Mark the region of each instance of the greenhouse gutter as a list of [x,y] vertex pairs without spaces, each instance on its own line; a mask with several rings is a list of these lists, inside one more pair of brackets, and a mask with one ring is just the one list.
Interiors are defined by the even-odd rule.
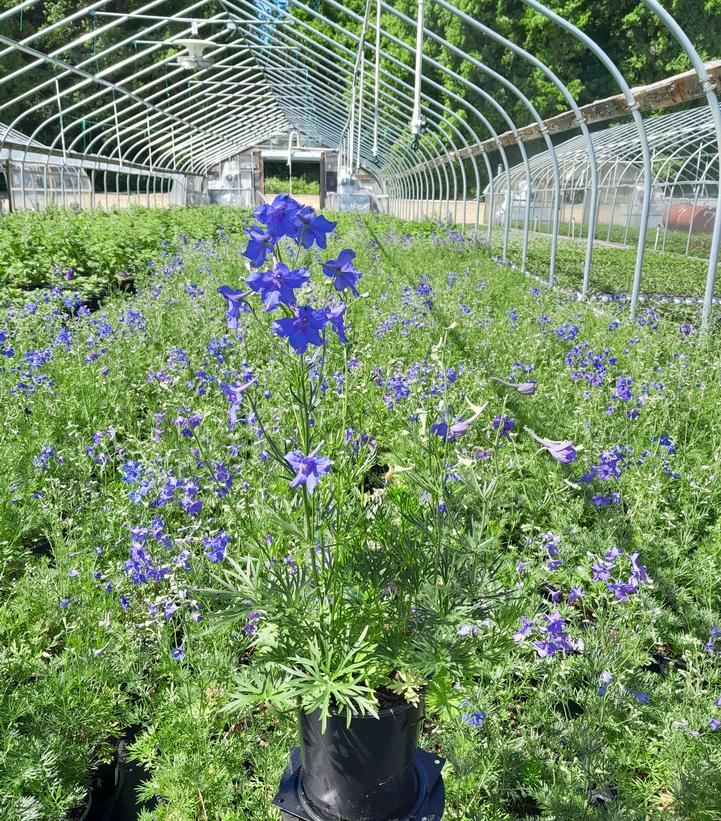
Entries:
[[[705,97],[705,92],[694,69],[649,85],[636,87],[631,89],[640,111],[655,111]],[[473,146],[443,155],[415,166],[403,173],[408,176],[414,170],[429,169],[444,164],[494,151],[500,144],[507,146],[534,141],[543,137],[541,129],[536,122],[517,129],[516,133],[507,130],[496,139],[488,139]],[[580,112],[586,124],[598,123],[625,116],[630,113],[628,102],[622,93],[579,107]],[[542,121],[549,134],[559,134],[578,128],[577,114],[572,111],[566,111]],[[717,88],[721,86],[721,59],[704,64],[709,77]]]

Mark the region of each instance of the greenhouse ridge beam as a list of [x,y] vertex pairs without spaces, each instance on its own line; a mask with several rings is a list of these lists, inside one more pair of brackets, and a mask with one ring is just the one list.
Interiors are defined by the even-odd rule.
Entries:
[[[659,110],[706,97],[705,92],[694,69],[648,85],[630,89],[641,112]],[[599,123],[626,116],[630,113],[630,108],[623,94],[618,94],[579,107],[579,111],[587,124]],[[531,142],[543,138],[543,132],[537,123],[532,123],[517,129],[517,134],[509,130],[498,136],[500,143],[507,147],[523,142]],[[543,120],[543,125],[549,134],[562,134],[578,127],[576,114],[570,110]],[[470,156],[494,151],[498,146],[496,140],[488,139],[466,150],[461,150],[457,157],[446,155],[438,158],[435,163],[446,163],[458,158],[467,160]],[[717,90],[721,90],[721,60],[715,60],[704,65]]]

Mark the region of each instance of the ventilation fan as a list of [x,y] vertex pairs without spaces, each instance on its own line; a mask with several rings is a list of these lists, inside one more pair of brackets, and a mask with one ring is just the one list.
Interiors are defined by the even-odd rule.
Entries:
[[203,56],[204,50],[213,47],[217,47],[219,44],[213,41],[190,38],[188,39],[178,39],[173,41],[173,45],[177,45],[186,49],[188,54],[182,53],[177,56],[178,65],[187,70],[199,69],[205,69],[210,67],[214,64],[212,58]]
[[202,56],[206,49],[219,46],[215,41],[198,39],[198,23],[194,22],[191,29],[192,37],[183,39],[176,39],[172,41],[173,45],[177,45],[187,50],[187,53],[182,53],[177,56],[178,65],[187,70],[202,69],[210,68],[213,64],[212,58]]

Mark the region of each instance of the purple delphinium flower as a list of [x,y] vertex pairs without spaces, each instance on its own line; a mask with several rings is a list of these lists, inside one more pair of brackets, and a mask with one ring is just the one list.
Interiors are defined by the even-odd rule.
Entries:
[[291,271],[284,263],[278,263],[273,270],[259,271],[250,274],[245,282],[251,290],[257,292],[261,297],[266,311],[272,311],[280,305],[295,306],[296,300],[294,289],[299,288],[310,280],[310,273],[307,269],[302,267]]
[[516,391],[522,395],[532,395],[536,392],[537,383],[533,381],[518,383],[509,382],[496,377],[490,377],[491,380],[505,387]]
[[568,464],[574,461],[577,457],[576,450],[572,441],[554,441],[537,436],[529,427],[524,426],[524,431],[528,434],[545,449],[546,449],[555,460],[562,464]]
[[610,672],[604,671],[599,675],[599,680],[601,685],[598,690],[598,695],[602,697],[606,694],[608,687],[612,680],[612,676]]
[[622,557],[623,553],[618,547],[614,546],[605,554],[605,561],[613,563],[617,558]]
[[559,555],[562,538],[549,531],[541,534],[541,547],[547,551],[549,557],[553,558]]
[[297,449],[285,455],[287,460],[296,474],[289,486],[294,489],[304,485],[308,493],[312,495],[320,477],[330,472],[331,461],[326,457],[317,455],[322,443],[309,454],[305,456]]
[[558,610],[550,615],[543,615],[535,624],[536,630],[543,635],[541,639],[531,642],[540,658],[552,658],[559,652],[568,652],[574,649],[566,630],[566,623]]
[[719,707],[721,707],[721,696],[714,701],[714,706]]
[[247,616],[247,622],[243,628],[243,632],[247,635],[255,635],[258,630],[258,624],[262,619],[262,614],[258,611],[250,611]]
[[67,598],[62,598],[59,600],[59,604],[61,608],[61,609],[65,609],[69,605],[69,601],[71,601]]
[[301,209],[301,205],[288,194],[278,194],[271,204],[266,203],[258,207],[254,212],[255,218],[267,227],[267,232],[277,240],[284,236],[295,237],[298,228],[296,218]]
[[645,705],[649,703],[650,697],[645,693],[626,687],[627,691],[637,699],[640,703]]
[[357,284],[362,275],[353,264],[356,255],[354,251],[350,249],[346,249],[341,251],[338,257],[334,260],[327,261],[322,264],[322,270],[324,274],[332,279],[334,287],[340,292],[349,287],[354,296],[358,297]]
[[433,424],[430,429],[430,432],[441,438],[443,442],[452,441],[459,438],[467,433],[470,428],[471,424],[470,420],[466,421],[462,415],[450,427],[446,421],[442,420]]
[[224,560],[227,546],[231,540],[231,536],[222,530],[213,537],[208,536],[202,540],[206,549],[206,554],[211,563],[215,564]]
[[298,306],[294,317],[285,317],[273,322],[273,332],[279,336],[286,338],[291,346],[300,356],[305,352],[309,344],[320,346],[324,343],[320,333],[328,322],[327,313],[323,310],[315,310],[309,306]]
[[184,652],[181,647],[176,647],[171,650],[171,656],[174,660],[179,661],[183,660],[184,656]]
[[238,325],[238,318],[242,309],[246,313],[249,309],[246,299],[250,295],[250,291],[235,290],[228,286],[221,286],[216,291],[227,300],[228,308],[226,315],[227,324],[230,329],[237,329]]
[[300,245],[306,249],[310,249],[314,242],[319,248],[324,249],[327,247],[327,234],[332,233],[338,223],[327,220],[323,215],[318,215],[312,207],[308,206],[302,206],[295,217],[295,222],[297,226],[297,238]]
[[474,636],[478,634],[480,629],[477,625],[469,624],[463,624],[458,627],[457,634],[460,636]]
[[570,603],[574,602],[585,597],[585,593],[582,588],[578,587],[573,587],[569,592],[566,600]]
[[534,625],[534,621],[530,620],[523,616],[521,618],[521,626],[518,631],[515,632],[512,637],[515,643],[519,643],[531,633]]
[[268,257],[272,252],[276,239],[271,233],[265,232],[258,226],[253,226],[246,230],[249,237],[248,245],[242,255],[248,259],[253,267],[259,268],[265,264]]
[[492,421],[492,426],[494,430],[500,430],[499,434],[501,438],[510,439],[510,433],[515,427],[516,421],[504,415],[497,415]]
[[612,399],[616,399],[624,401],[628,401],[633,398],[634,395],[631,388],[633,381],[630,377],[624,376],[617,377],[615,390],[612,396]]
[[347,343],[347,339],[345,335],[345,324],[344,324],[346,308],[345,304],[341,303],[327,308],[326,313],[327,320],[337,335],[341,343]]
[[705,646],[706,652],[710,653],[714,652],[714,649],[716,641],[721,635],[721,630],[715,623],[711,628],[708,641]]
[[464,715],[464,720],[467,725],[471,727],[480,727],[482,726],[486,716],[486,713],[482,711],[474,711]]
[[486,407],[488,403],[484,403],[481,407],[474,407],[474,413],[468,420],[461,416],[454,422],[449,425],[445,419],[440,420],[432,425],[430,429],[431,434],[438,436],[444,443],[458,439],[465,435],[470,429],[473,423],[483,411]]
[[715,718],[711,716],[708,720],[709,728],[714,732],[718,731],[721,726],[721,720]]
[[240,408],[243,394],[250,386],[254,384],[257,380],[254,378],[244,384],[235,381],[228,383],[221,381],[220,386],[221,390],[230,404],[229,415],[229,429],[232,429],[238,423],[237,415]]

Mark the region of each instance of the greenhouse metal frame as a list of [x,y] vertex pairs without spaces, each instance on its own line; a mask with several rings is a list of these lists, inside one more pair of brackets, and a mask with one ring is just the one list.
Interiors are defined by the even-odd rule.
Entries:
[[[0,79],[0,166],[8,181],[9,206],[20,209],[54,201],[65,206],[106,208],[144,199],[146,205],[190,204],[207,183],[208,170],[257,146],[279,133],[302,134],[338,155],[340,168],[370,172],[386,196],[389,212],[407,220],[428,217],[457,223],[461,231],[477,231],[489,244],[500,231],[502,261],[507,261],[511,231],[521,231],[520,268],[526,272],[530,234],[542,230],[549,235],[549,284],[555,285],[558,238],[577,233],[575,205],[582,203],[578,232],[585,249],[581,298],[591,293],[594,244],[610,240],[618,213],[626,243],[631,228],[638,235],[630,304],[631,317],[637,312],[648,243],[664,251],[671,219],[689,219],[687,253],[698,210],[703,202],[703,230],[710,235],[707,276],[702,301],[702,328],[710,324],[721,237],[721,198],[719,188],[720,109],[716,85],[687,35],[657,0],[641,0],[676,40],[695,72],[701,100],[692,108],[659,117],[644,116],[630,83],[604,51],[582,31],[537,0],[522,0],[599,60],[623,96],[628,123],[592,134],[580,105],[552,67],[445,0],[418,0],[415,19],[382,0],[367,0],[362,15],[333,0],[310,4],[296,0],[230,0],[189,2],[181,11],[165,12],[166,0],[151,0],[126,13],[113,12],[111,0],[97,0],[19,39],[0,33],[0,54],[16,53],[25,63]],[[568,109],[578,134],[557,146],[539,112],[498,66],[490,66],[447,41],[426,25],[425,9],[432,2],[544,74]],[[520,128],[492,93],[495,85],[503,86],[524,106],[546,149],[530,157]],[[474,66],[473,80],[466,79],[423,52],[429,40]],[[0,24],[16,23],[41,0],[26,0],[0,13]],[[453,93],[429,78],[428,67],[463,86],[463,95]],[[68,40],[52,51],[42,51],[37,41],[66,30]],[[42,78],[29,90],[16,94],[14,83],[32,71]],[[403,40],[382,25],[392,15],[408,34]],[[73,35],[73,22],[90,17],[93,30]],[[490,113],[506,124],[510,138],[497,132],[489,119]],[[514,167],[506,148],[516,145],[522,161]],[[312,24],[317,19],[340,36],[332,38]],[[73,51],[91,47],[93,55],[74,61]],[[23,101],[39,91],[43,100],[23,109]],[[388,46],[407,52],[408,62],[398,59]],[[687,212],[672,212],[676,200]]]

